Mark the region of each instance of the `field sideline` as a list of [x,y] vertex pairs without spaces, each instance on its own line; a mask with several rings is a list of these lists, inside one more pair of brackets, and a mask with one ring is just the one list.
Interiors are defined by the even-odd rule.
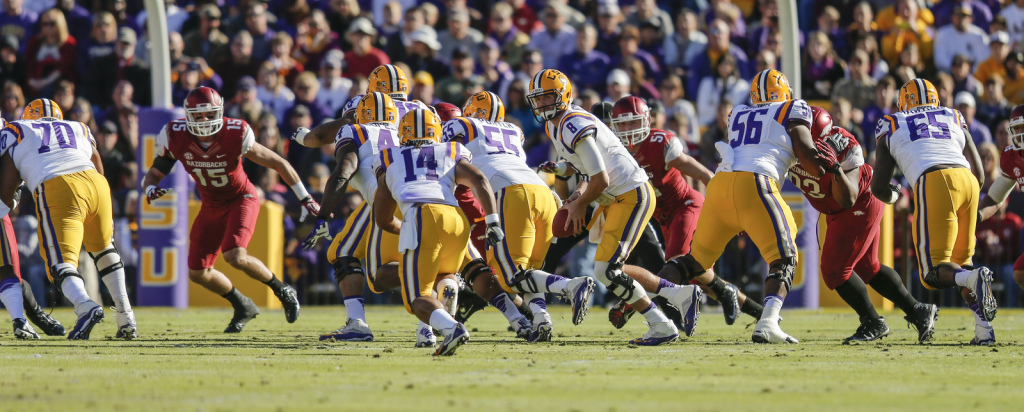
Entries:
[[[666,347],[632,348],[624,343],[647,330],[637,316],[622,330],[614,330],[605,319],[606,312],[596,307],[581,327],[570,326],[564,306],[553,307],[557,341],[549,344],[530,344],[512,339],[503,318],[493,309],[476,314],[469,324],[473,340],[451,358],[433,359],[428,350],[412,348],[415,320],[400,307],[368,307],[377,342],[328,345],[317,341],[318,334],[340,327],[341,308],[304,308],[297,324],[287,325],[280,311],[265,311],[240,335],[220,334],[231,314],[228,310],[140,308],[136,311],[141,337],[132,342],[113,341],[114,325],[110,316],[95,329],[90,342],[70,342],[50,336],[35,342],[16,341],[8,330],[0,335],[0,403],[6,411],[89,410],[248,410],[523,410],[632,411],[653,410],[950,410],[957,409],[1020,410],[1024,397],[1020,389],[1024,356],[1023,311],[1002,310],[996,320],[998,347],[966,347],[973,334],[973,321],[967,310],[942,309],[933,345],[920,346],[899,313],[886,313],[892,333],[879,344],[844,346],[839,341],[854,331],[858,321],[851,310],[807,311],[783,310],[785,330],[802,341],[799,345],[761,346],[750,343],[749,317],[741,317],[735,326],[725,326],[720,313],[704,313],[695,337]],[[53,315],[66,324],[73,322],[71,310],[58,310]]]

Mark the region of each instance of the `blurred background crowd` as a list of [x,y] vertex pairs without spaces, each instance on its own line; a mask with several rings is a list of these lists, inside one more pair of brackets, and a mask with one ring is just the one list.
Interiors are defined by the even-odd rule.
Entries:
[[[165,0],[173,74],[173,102],[180,104],[190,89],[204,84],[219,90],[226,100],[225,116],[247,120],[260,142],[288,158],[313,191],[321,191],[334,164],[332,145],[313,151],[287,142],[296,127],[310,127],[335,118],[346,101],[366,89],[366,77],[378,64],[398,64],[410,78],[410,98],[428,103],[449,102],[461,107],[467,96],[483,89],[497,93],[506,104],[507,118],[526,132],[531,166],[552,158],[552,153],[524,98],[529,78],[543,68],[558,68],[573,80],[580,107],[633,95],[645,98],[652,109],[653,127],[671,130],[689,148],[690,154],[713,169],[717,160],[713,145],[728,135],[727,118],[732,106],[749,101],[749,79],[759,70],[778,67],[783,45],[775,0]],[[943,105],[958,108],[966,118],[990,179],[998,172],[999,155],[1008,144],[1005,126],[1011,108],[1024,101],[1024,0],[797,0],[804,99],[829,110],[837,123],[858,137],[871,163],[874,149],[873,130],[878,119],[893,111],[898,87],[911,78],[924,77],[936,84]],[[18,119],[27,100],[49,97],[63,107],[66,117],[86,123],[93,130],[115,198],[120,244],[130,244],[135,220],[139,107],[150,104],[149,35],[142,0],[3,0],[0,15],[0,112],[5,120]],[[298,203],[274,172],[246,162],[246,171],[265,199],[286,205],[286,277],[301,288],[303,303],[337,302],[332,272],[321,251],[301,251],[296,240],[307,230],[297,223]],[[998,215],[978,226],[979,250],[975,260],[1006,276],[995,285],[1001,301],[1015,307],[1020,299],[1008,269],[1019,254],[1024,197],[1015,191]],[[738,236],[717,267],[723,276],[758,296],[763,265],[751,243]],[[24,270],[40,296],[48,296],[38,252],[30,195],[26,197],[16,223]],[[917,279],[909,228],[911,204],[904,199],[896,207],[896,268],[914,284]],[[334,215],[343,219],[359,201],[356,193]],[[590,247],[582,244],[567,259],[585,262]],[[558,270],[580,276],[582,264],[568,264]],[[931,297],[952,305],[953,295]],[[125,251],[125,263],[134,262],[131,251]]]

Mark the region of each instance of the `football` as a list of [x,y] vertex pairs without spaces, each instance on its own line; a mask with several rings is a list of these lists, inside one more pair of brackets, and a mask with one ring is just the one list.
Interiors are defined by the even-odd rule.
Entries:
[[567,229],[563,229],[568,218],[568,209],[561,209],[557,211],[552,224],[552,231],[555,237],[559,237],[560,238],[572,236],[576,231],[575,225],[570,223]]

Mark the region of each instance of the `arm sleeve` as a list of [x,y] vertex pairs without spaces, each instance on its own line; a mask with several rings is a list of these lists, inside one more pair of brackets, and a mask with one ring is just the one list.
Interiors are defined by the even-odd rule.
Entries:
[[171,159],[175,159],[172,153],[169,149],[169,141],[168,128],[169,124],[163,127],[157,137],[155,144],[155,152],[158,157],[168,157]]
[[1015,181],[1000,173],[994,180],[987,194],[998,204],[1001,204],[1006,199],[1016,183]]
[[666,145],[664,150],[664,154],[666,166],[670,162],[680,157],[684,152],[682,144],[679,141],[674,135],[670,133],[666,133],[665,136],[666,141]]
[[244,129],[244,133],[240,155],[240,157],[245,155],[254,146],[255,142],[255,137],[253,132],[251,128],[248,124],[245,124]]
[[593,139],[584,137],[579,140],[576,144],[575,151],[580,158],[583,164],[581,165],[583,173],[587,175],[592,175],[597,174],[605,170],[606,166],[602,158],[599,153],[599,149]]

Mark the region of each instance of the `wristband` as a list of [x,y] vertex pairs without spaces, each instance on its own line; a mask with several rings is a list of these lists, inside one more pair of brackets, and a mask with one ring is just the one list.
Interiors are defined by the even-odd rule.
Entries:
[[303,128],[299,128],[293,136],[295,141],[300,144],[304,146],[304,139],[306,136],[310,131],[309,129]]
[[484,217],[485,222],[489,225],[492,224],[498,224],[500,220],[498,214],[489,214]]
[[291,186],[292,190],[298,198],[298,199],[302,200],[310,196],[304,185],[300,182]]

